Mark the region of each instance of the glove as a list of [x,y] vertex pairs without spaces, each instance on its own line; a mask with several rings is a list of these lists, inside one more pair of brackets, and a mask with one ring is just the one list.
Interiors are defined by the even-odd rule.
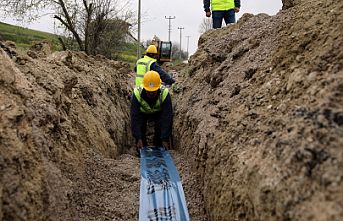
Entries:
[[173,85],[171,84],[175,83],[175,80],[171,78],[170,83],[169,81],[168,85]]
[[170,150],[169,149],[170,146],[168,141],[162,141],[162,145],[166,150]]
[[142,149],[143,147],[143,143],[142,139],[139,139],[136,144],[137,149]]
[[136,144],[136,153],[137,157],[140,157],[140,149],[144,148],[143,147],[143,143],[142,139],[139,139]]

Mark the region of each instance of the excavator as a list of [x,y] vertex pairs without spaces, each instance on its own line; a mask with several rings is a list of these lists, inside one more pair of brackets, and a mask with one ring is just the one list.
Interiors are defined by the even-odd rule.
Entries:
[[171,55],[172,49],[172,45],[171,41],[162,41],[156,36],[154,36],[150,43],[151,45],[155,45],[157,49],[158,54],[157,63],[161,65],[165,62],[171,62],[172,60]]

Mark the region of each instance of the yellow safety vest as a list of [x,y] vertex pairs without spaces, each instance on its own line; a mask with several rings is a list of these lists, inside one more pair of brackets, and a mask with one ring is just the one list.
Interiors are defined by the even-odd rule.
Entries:
[[227,10],[234,9],[235,7],[235,5],[234,0],[212,0],[211,3],[211,10],[214,11]]
[[144,75],[146,72],[150,71],[150,67],[152,63],[156,62],[156,59],[150,58],[152,57],[145,56],[144,57],[138,60],[136,64],[136,72],[135,85],[136,87],[140,86],[143,82]]
[[165,86],[161,86],[160,88],[161,92],[160,91],[159,97],[156,102],[154,106],[152,107],[143,99],[142,99],[141,95],[143,88],[144,87],[139,86],[134,89],[134,94],[140,104],[140,111],[144,113],[149,114],[155,113],[159,111],[161,111],[161,104],[163,103],[167,96],[169,92],[167,88]]

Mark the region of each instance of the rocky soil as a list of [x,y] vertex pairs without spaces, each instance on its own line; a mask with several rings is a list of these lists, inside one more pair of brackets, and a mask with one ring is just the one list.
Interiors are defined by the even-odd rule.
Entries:
[[[343,15],[343,2],[331,0],[283,0],[283,9],[275,16],[245,14],[237,24],[206,32],[199,40],[199,49],[191,58],[188,65],[182,64],[174,72],[178,83],[173,86],[172,93],[175,108],[174,137],[176,150],[170,151],[181,175],[191,220],[195,221],[266,220],[343,220]],[[132,91],[134,75],[127,63],[108,60],[101,56],[91,57],[75,52],[51,52],[49,42],[36,43],[28,52],[19,52],[11,42],[0,42],[0,220],[138,220],[139,196],[139,160],[135,156],[130,128],[128,95]]]
[[289,7],[272,17],[264,14],[243,16],[237,24],[219,30],[211,30],[200,37],[198,51],[191,57],[189,66],[181,73],[185,80],[179,86],[179,94],[177,101],[175,123],[178,128],[177,132],[178,146],[187,155],[197,160],[192,166],[197,171],[208,214],[210,220],[343,220],[343,214],[343,94],[343,3],[337,1],[303,0],[293,7]]

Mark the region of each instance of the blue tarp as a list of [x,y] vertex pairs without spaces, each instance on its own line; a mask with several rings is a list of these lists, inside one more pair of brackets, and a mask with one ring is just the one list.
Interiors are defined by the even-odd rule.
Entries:
[[140,196],[139,221],[189,221],[189,217],[184,194],[179,174],[168,151],[161,147],[144,147],[141,151],[140,165],[141,171]]

